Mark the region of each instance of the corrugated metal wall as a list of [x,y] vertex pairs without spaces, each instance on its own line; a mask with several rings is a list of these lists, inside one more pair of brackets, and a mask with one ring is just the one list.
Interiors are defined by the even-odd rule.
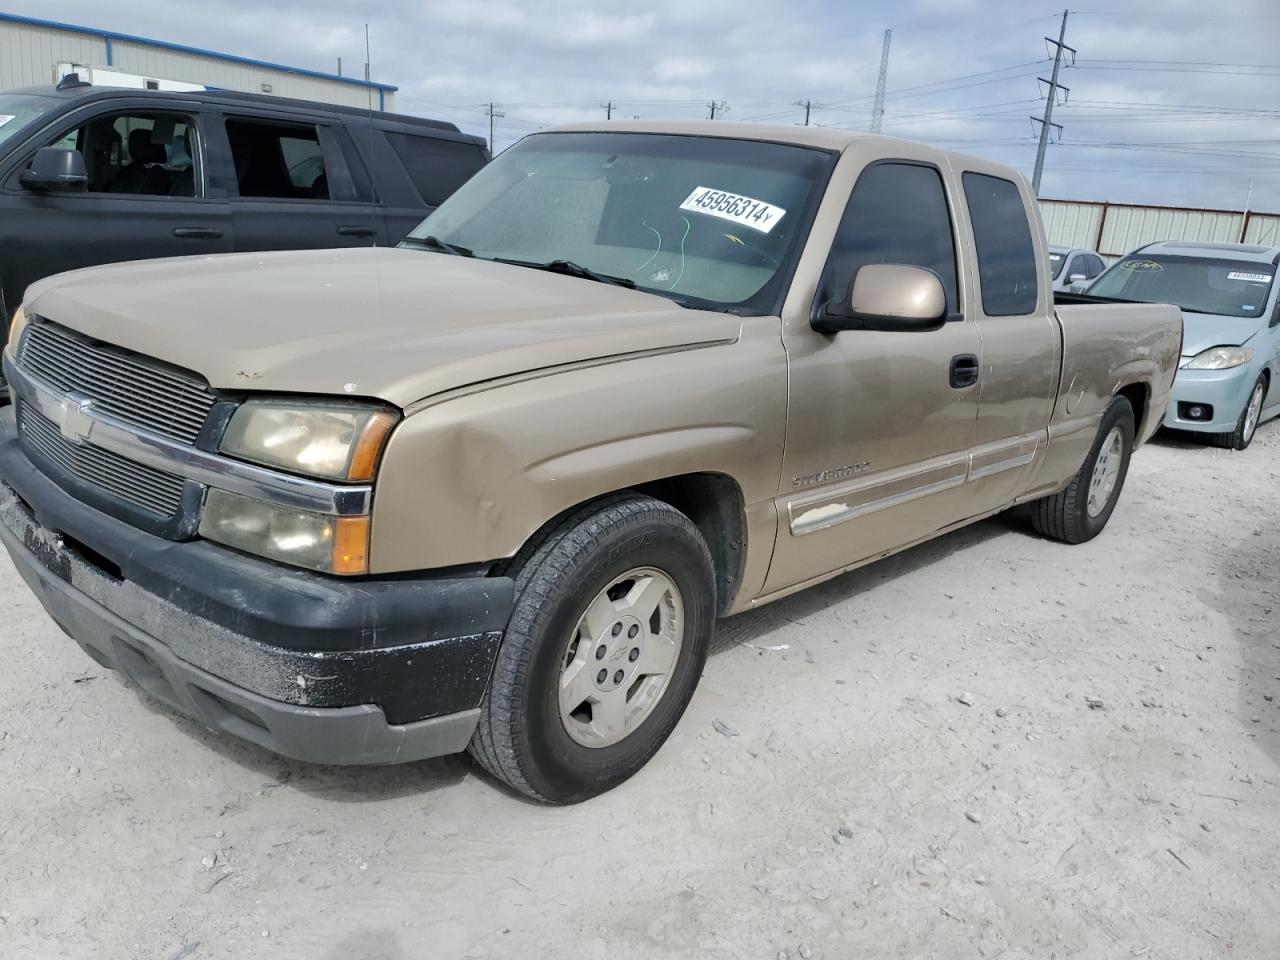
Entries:
[[0,19],[0,90],[54,83],[56,66],[61,61],[108,68],[131,74],[194,83],[223,89],[255,93],[263,93],[263,84],[268,84],[272,95],[373,109],[393,109],[394,91],[373,89],[362,84],[293,72],[289,70],[116,38]]
[[1164,240],[1177,240],[1230,243],[1241,241],[1241,227],[1245,225],[1244,242],[1262,245],[1280,245],[1280,214],[1249,212],[1247,226],[1244,211],[1214,210],[1042,199],[1040,205],[1049,243],[1096,249],[1105,258],[1112,261],[1147,243]]

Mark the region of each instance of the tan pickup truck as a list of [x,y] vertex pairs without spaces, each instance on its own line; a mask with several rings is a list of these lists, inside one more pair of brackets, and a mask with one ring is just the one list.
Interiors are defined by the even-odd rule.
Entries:
[[468,749],[493,776],[536,799],[572,803],[617,785],[645,764],[676,725],[700,678],[715,621],[1022,503],[1043,535],[1076,544],[1098,535],[1115,509],[1131,454],[1160,424],[1180,351],[1181,315],[1171,306],[1054,304],[1044,237],[1027,183],[1007,168],[915,144],[824,129],[712,123],[618,123],[537,133],[506,152],[443,204],[399,248],[215,256],[86,269],[31,286],[3,361],[15,402],[0,422],[0,533],[17,567],[55,620],[99,663],[118,669],[151,695],[213,727],[292,757],[321,762],[388,764]]

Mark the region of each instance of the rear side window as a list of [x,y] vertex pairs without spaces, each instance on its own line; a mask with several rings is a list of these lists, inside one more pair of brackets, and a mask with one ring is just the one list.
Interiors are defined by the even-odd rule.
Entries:
[[1086,272],[1088,278],[1092,279],[1096,277],[1104,271],[1105,265],[1101,258],[1091,254],[1086,257],[1086,261],[1088,265]]
[[927,268],[937,274],[944,288],[948,312],[957,311],[957,277],[953,228],[941,177],[936,168],[907,162],[890,162],[871,165],[858,177],[836,235],[819,290],[823,303],[845,298],[857,270],[866,264],[901,264]]
[[330,199],[329,185],[322,148],[315,125],[266,123],[251,120],[227,119],[226,129],[235,166],[240,196],[297,199]]
[[968,208],[973,226],[984,314],[991,316],[1025,315],[1034,311],[1037,301],[1038,273],[1031,233],[1024,205],[1017,186],[1009,180],[966,171],[962,178]]
[[425,203],[438,206],[483,166],[485,161],[482,150],[476,145],[392,131],[384,131],[386,138],[401,161]]

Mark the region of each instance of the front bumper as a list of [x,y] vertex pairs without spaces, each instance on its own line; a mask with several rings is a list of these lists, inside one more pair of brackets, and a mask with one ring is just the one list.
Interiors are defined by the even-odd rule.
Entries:
[[[1235,430],[1251,389],[1258,378],[1252,363],[1225,370],[1191,370],[1184,368],[1178,370],[1171,392],[1163,425],[1173,429],[1211,433],[1227,433]],[[1207,422],[1179,417],[1179,403],[1213,405],[1213,418]]]
[[204,541],[175,542],[151,535],[76,501],[38,472],[20,449],[11,408],[0,412],[0,535],[17,568],[54,620],[100,664],[120,671],[150,695],[208,725],[290,757],[311,762],[357,764],[402,762],[464,750],[472,733],[512,602],[513,582],[505,578],[339,580],[254,559]]

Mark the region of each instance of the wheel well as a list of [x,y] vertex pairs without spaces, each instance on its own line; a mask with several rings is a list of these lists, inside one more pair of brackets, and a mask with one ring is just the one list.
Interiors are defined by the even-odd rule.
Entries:
[[1138,438],[1142,437],[1148,401],[1149,388],[1143,383],[1133,383],[1120,388],[1116,395],[1125,397],[1129,402],[1133,410],[1135,419],[1135,434]]
[[685,514],[699,529],[710,550],[716,579],[718,613],[723,614],[732,602],[740,585],[745,558],[745,518],[742,492],[736,481],[727,475],[710,473],[694,473],[667,478],[636,486],[631,489],[666,503]]

